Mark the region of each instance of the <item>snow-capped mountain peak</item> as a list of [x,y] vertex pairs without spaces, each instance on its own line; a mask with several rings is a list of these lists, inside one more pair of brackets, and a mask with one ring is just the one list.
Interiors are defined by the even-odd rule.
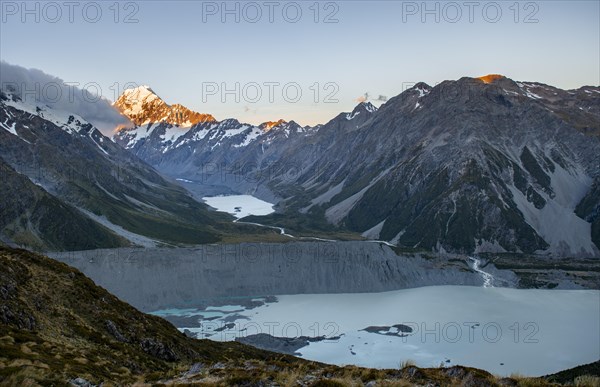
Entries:
[[[1,93],[0,98],[1,102],[6,105],[29,114],[33,116],[37,116],[53,123],[65,131],[71,134],[83,132],[87,134],[93,126],[80,116],[70,112],[66,112],[43,104],[24,102],[18,95]],[[4,123],[0,122],[0,127],[18,136],[13,127],[7,126],[11,116],[8,112],[7,114],[8,119]]]
[[418,82],[420,83],[415,84],[412,89],[419,92],[421,95],[422,96],[423,96],[431,91],[432,87],[427,84],[423,82]]
[[368,102],[361,102],[355,107],[351,113],[347,114],[346,118],[347,120],[351,120],[358,116],[359,114],[363,114],[364,115],[376,112],[378,109],[372,103]]
[[130,111],[132,113],[137,113],[141,111],[144,104],[148,104],[155,100],[160,100],[162,101],[150,87],[146,85],[143,85],[138,87],[130,89],[125,90],[122,94],[118,101],[120,101],[119,104],[127,103],[131,106]]
[[169,105],[162,99],[147,85],[143,85],[138,87],[126,90],[122,94],[113,105],[136,125],[140,126],[155,123],[165,123],[182,127],[189,127],[202,122],[212,122],[216,121],[212,115],[199,113],[191,110],[180,104]]

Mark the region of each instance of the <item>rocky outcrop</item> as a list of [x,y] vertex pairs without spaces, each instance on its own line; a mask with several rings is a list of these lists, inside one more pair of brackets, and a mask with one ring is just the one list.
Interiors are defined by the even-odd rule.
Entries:
[[140,345],[143,351],[154,357],[170,362],[178,361],[179,358],[173,351],[169,346],[161,342],[151,338],[145,338],[141,340]]
[[236,337],[235,341],[252,346],[257,348],[285,354],[294,355],[298,354],[298,350],[306,346],[311,342],[317,342],[327,340],[338,340],[340,336],[336,337],[327,338],[324,336],[310,337],[306,336],[292,337],[277,337],[264,333],[259,333],[240,337]]

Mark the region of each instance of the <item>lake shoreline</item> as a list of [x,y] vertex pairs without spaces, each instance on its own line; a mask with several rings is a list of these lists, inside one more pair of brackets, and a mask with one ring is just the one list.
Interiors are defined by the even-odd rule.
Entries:
[[[219,341],[237,341],[263,349],[296,355],[306,359],[342,366],[349,365],[383,369],[395,368],[397,359],[410,359],[420,367],[429,367],[462,365],[483,369],[501,375],[516,373],[532,376],[541,376],[600,359],[600,351],[592,345],[600,339],[596,328],[600,325],[600,290],[561,290],[486,288],[469,286],[428,286],[416,288],[376,293],[280,295],[269,301],[247,307],[233,300],[229,306],[210,307],[202,309],[172,310],[153,313],[169,320],[188,336]],[[194,319],[199,323],[195,327],[186,323]],[[483,352],[489,354],[482,358],[476,354]]]

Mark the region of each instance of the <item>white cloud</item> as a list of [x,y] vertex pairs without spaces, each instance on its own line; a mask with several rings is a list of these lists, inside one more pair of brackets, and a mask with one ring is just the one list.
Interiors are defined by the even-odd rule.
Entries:
[[86,91],[67,84],[60,78],[47,74],[37,69],[30,69],[0,61],[0,88],[4,91],[11,89],[14,93],[19,94],[24,101],[34,103],[47,105],[53,108],[77,114],[91,123],[104,133],[109,134],[119,125],[131,125],[130,121],[118,112],[107,99],[93,95]]

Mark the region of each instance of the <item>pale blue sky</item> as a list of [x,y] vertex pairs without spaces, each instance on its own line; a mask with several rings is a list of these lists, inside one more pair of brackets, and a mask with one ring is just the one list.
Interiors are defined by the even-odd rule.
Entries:
[[[563,88],[600,84],[600,9],[598,1],[554,1],[518,2],[519,14],[515,24],[515,1],[498,1],[503,14],[495,24],[487,20],[495,17],[495,6],[489,2],[477,2],[472,24],[463,1],[456,1],[464,15],[454,24],[443,18],[455,18],[455,10],[445,2],[439,2],[440,23],[431,15],[422,23],[419,9],[414,16],[405,13],[421,6],[422,2],[382,1],[353,1],[319,2],[319,23],[314,22],[314,1],[298,2],[303,13],[297,24],[286,21],[281,11],[286,5],[290,19],[294,17],[294,6],[287,2],[275,2],[274,23],[269,23],[268,10],[263,1],[257,1],[264,15],[255,24],[244,20],[243,7],[254,18],[253,8],[239,1],[241,20],[236,24],[232,15],[222,24],[219,9],[216,15],[206,15],[213,5],[221,7],[222,2],[170,1],[119,2],[119,23],[114,23],[114,1],[99,3],[103,14],[96,23],[87,22],[82,15],[84,2],[74,9],[74,23],[68,22],[68,8],[61,7],[62,16],[55,24],[47,21],[57,15],[52,7],[39,3],[40,21],[36,22],[32,14],[24,14],[20,2],[2,1],[2,18],[0,28],[0,58],[12,64],[39,69],[70,82],[98,82],[103,95],[112,100],[116,96],[110,85],[131,82],[150,85],[168,103],[181,103],[196,110],[213,114],[219,119],[234,117],[246,122],[259,123],[268,119],[294,119],[303,125],[325,122],[341,111],[351,110],[359,96],[367,92],[373,97],[380,95],[392,97],[414,82],[423,81],[432,85],[443,80],[500,72],[516,80],[538,81]],[[230,94],[224,104],[219,93],[203,97],[203,84],[214,83],[232,88],[237,81],[243,86],[256,81],[264,94],[254,103],[254,87],[236,104]],[[303,97],[295,103],[284,100],[281,87],[275,87],[274,102],[269,102],[265,82],[298,83]],[[336,89],[322,90],[327,82],[337,84],[336,103],[324,103],[325,95]],[[319,82],[321,92],[316,103],[310,86]],[[324,16],[334,11],[338,23],[323,23]],[[137,23],[123,23],[125,16],[134,10]],[[526,24],[524,18],[533,12],[538,22]],[[94,18],[95,6],[87,6],[88,18]],[[432,10],[437,2],[427,2],[427,7]],[[36,2],[28,2],[28,8],[34,9]],[[287,98],[294,98],[293,88]],[[229,2],[232,9],[237,2]]]

